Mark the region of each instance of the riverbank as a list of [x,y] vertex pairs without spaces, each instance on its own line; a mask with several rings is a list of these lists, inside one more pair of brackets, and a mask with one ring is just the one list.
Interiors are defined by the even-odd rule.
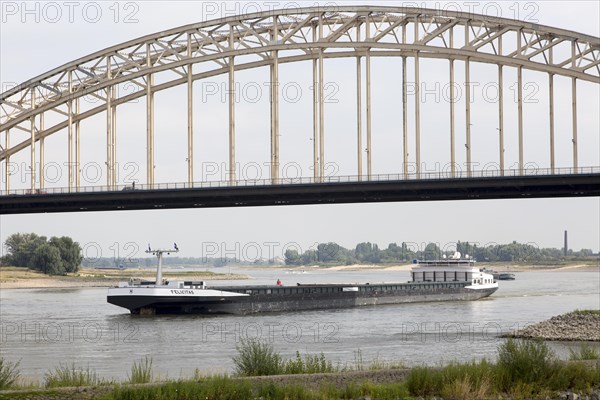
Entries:
[[[59,288],[102,287],[109,287],[117,285],[121,281],[126,281],[132,278],[154,280],[156,273],[154,269],[100,269],[82,268],[78,273],[61,276],[51,276],[30,269],[11,267],[0,267],[0,288],[5,289]],[[166,268],[163,273],[163,277],[172,280],[233,280],[250,279],[247,275],[220,273],[216,273],[208,271],[173,271]]]
[[559,359],[547,345],[540,341],[517,341],[510,339],[497,346],[497,362],[486,361],[454,362],[434,367],[419,366],[407,368],[401,364],[375,361],[365,364],[359,356],[353,365],[335,365],[323,355],[297,354],[295,358],[285,359],[267,342],[249,338],[236,346],[238,353],[233,357],[234,375],[204,375],[196,368],[192,378],[174,380],[157,377],[154,372],[152,358],[134,360],[126,381],[100,379],[93,369],[66,364],[61,364],[45,373],[43,383],[21,382],[18,362],[9,362],[0,357],[0,399],[57,400],[76,398],[82,400],[92,399],[119,400],[155,399],[159,400],[212,399],[325,399],[431,399],[548,399],[600,399],[600,354],[579,350],[573,352],[569,361]]
[[[551,265],[508,264],[502,263],[477,263],[478,268],[485,268],[501,272],[515,273],[516,272],[596,272],[600,273],[600,264],[596,265],[585,264]],[[338,266],[321,266],[317,265],[303,266],[289,266],[261,267],[265,270],[274,268],[287,270],[291,273],[296,273],[309,272],[314,270],[335,271],[410,271],[414,266],[414,264],[405,264],[391,265],[383,264],[361,264]]]
[[329,373],[244,377],[217,376],[197,377],[193,379],[135,384],[109,382],[91,386],[25,389],[0,391],[0,400],[135,400],[139,399],[176,400],[208,399],[217,400],[233,399],[264,400],[278,399],[363,400],[434,399],[443,400],[462,399],[485,400],[492,398],[507,400],[518,399],[581,399],[600,400],[600,376],[598,368],[594,363],[570,363],[561,368],[567,379],[558,383],[557,379],[542,386],[518,380],[510,380],[506,390],[498,389],[490,374],[493,369],[492,364],[474,363],[435,368],[391,369]]
[[[56,288],[99,287],[109,287],[114,286],[120,281],[126,281],[132,278],[153,280],[155,275],[155,269],[101,269],[83,268],[77,273],[64,276],[50,276],[29,269],[10,267],[0,267],[0,288],[7,289]],[[283,271],[287,274],[296,274],[309,273],[313,271],[372,271],[409,272],[414,265],[410,264],[388,265],[375,265],[362,264],[358,265],[336,266],[296,266],[292,267],[283,265],[268,267],[262,267],[250,266],[237,268],[242,270],[246,269]],[[561,265],[531,265],[491,263],[479,263],[478,267],[492,269],[498,272],[516,273],[521,272],[596,272],[600,275],[600,266],[585,264]],[[166,268],[163,277],[173,280],[234,280],[251,279],[249,275],[241,274],[218,273],[210,271],[180,271]]]
[[552,318],[505,335],[507,337],[530,339],[538,339],[550,341],[579,341],[600,342],[600,310],[587,310],[585,311],[576,311],[569,313],[556,316]]

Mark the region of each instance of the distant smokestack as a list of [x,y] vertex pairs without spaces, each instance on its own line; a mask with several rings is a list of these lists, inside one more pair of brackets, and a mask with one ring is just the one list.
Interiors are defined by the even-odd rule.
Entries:
[[568,254],[568,237],[567,230],[565,230],[564,233],[564,256],[566,257]]

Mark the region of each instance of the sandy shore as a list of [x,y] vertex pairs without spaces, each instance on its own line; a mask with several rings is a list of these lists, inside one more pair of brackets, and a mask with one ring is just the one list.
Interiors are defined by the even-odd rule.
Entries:
[[[0,289],[49,288],[105,287],[115,286],[119,281],[127,281],[130,277],[153,280],[155,272],[151,269],[136,270],[132,269],[124,270],[82,269],[75,275],[61,276],[50,276],[26,269],[10,267],[0,267]],[[400,265],[357,265],[322,267],[317,265],[294,267],[286,266],[262,267],[263,270],[283,270],[295,273],[309,272],[313,270],[330,271],[410,271],[414,264],[402,264]],[[558,266],[504,265],[495,265],[483,264],[479,266],[500,272],[591,272],[600,272],[600,266],[580,265]],[[165,278],[173,280],[229,280],[252,279],[248,275],[216,273],[205,271],[183,272],[167,270],[163,274]]]
[[[134,270],[135,269],[126,270],[82,269],[76,274],[70,274],[66,276],[50,276],[26,269],[10,267],[0,267],[0,289],[52,288],[106,287],[116,286],[120,281],[126,281],[131,278],[155,280],[155,271],[150,269]],[[219,280],[230,280],[249,279],[247,275],[225,274],[215,273],[203,271],[191,272],[178,272],[166,270],[163,275],[166,279],[175,280],[192,280],[196,281]]]
[[[491,264],[479,263],[477,267],[485,268],[499,272],[586,272],[600,272],[600,265],[593,266],[589,265],[575,265],[563,266],[541,265],[513,265]],[[293,272],[310,271],[316,269],[330,271],[410,271],[413,266],[412,262],[411,264],[389,265],[351,265],[324,267],[315,265],[309,266],[296,266],[292,267],[288,266],[264,267],[264,269],[280,268],[289,270]]]

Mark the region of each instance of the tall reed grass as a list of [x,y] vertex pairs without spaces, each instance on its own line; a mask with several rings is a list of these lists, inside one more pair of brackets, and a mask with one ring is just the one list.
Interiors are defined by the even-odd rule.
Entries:
[[11,362],[7,360],[4,357],[0,357],[0,390],[10,389],[16,382],[20,375],[19,366],[19,362]]

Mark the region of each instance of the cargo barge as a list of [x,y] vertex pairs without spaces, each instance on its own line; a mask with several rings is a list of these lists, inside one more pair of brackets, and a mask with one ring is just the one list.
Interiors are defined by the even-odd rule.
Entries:
[[176,250],[148,250],[158,257],[157,279],[153,281],[132,281],[119,283],[119,287],[109,288],[107,302],[127,309],[133,314],[151,315],[158,314],[243,314],[341,308],[422,302],[477,300],[492,295],[499,287],[493,276],[481,271],[476,267],[474,259],[462,259],[458,253],[452,258],[434,261],[415,262],[411,272],[412,281],[401,283],[323,284],[297,284],[293,286],[267,285],[239,286],[209,286],[201,281],[163,281],[161,267],[162,254]]

